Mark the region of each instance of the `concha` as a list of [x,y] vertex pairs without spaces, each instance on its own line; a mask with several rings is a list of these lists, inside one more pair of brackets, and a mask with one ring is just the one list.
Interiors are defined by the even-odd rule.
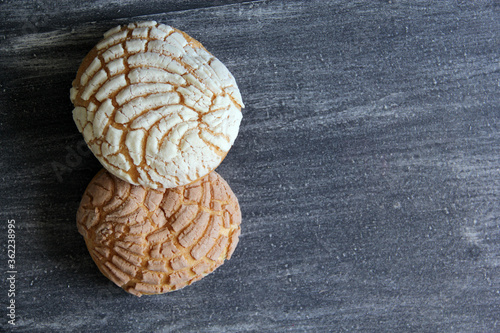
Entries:
[[191,184],[174,188],[156,190],[130,184],[114,176],[103,169],[91,181],[84,194],[77,213],[77,224],[79,232],[83,235],[90,254],[101,272],[113,282],[128,292],[138,296],[145,294],[159,294],[179,289],[200,279],[221,265],[225,260],[230,258],[238,242],[240,233],[241,213],[237,199],[228,185],[217,173],[213,172]]
[[206,50],[200,43],[183,32],[166,25],[151,21],[118,26],[105,33],[104,38],[89,53],[82,62],[69,95],[74,105],[73,116],[75,122],[92,152],[110,173],[132,184],[155,188],[168,188],[186,185],[206,175],[220,164],[236,139],[242,117],[241,109],[243,104],[239,90],[234,78],[224,64]]

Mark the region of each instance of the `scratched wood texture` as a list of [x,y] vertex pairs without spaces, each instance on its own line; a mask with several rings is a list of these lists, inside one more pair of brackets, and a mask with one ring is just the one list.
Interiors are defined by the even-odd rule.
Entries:
[[[125,1],[59,2],[22,0],[0,3],[0,165],[1,241],[0,270],[7,271],[7,219],[16,219],[16,327],[6,324],[7,282],[0,285],[0,331],[165,332],[496,332],[500,331],[500,7],[498,1],[258,1],[246,4],[239,1]],[[128,295],[101,275],[92,261],[75,226],[75,214],[83,191],[100,166],[84,145],[72,119],[69,89],[80,61],[106,30],[120,23],[151,18],[176,27],[198,39],[232,71],[240,87],[246,106],[239,136],[218,172],[228,181],[240,201],[243,217],[241,241],[232,259],[204,279],[180,291],[164,295],[138,298]]]

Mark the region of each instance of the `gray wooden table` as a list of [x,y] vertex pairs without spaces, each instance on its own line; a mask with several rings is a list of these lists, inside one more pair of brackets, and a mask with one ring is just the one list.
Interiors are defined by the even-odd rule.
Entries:
[[[0,2],[0,248],[0,331],[27,332],[243,332],[500,332],[500,7],[498,1],[254,1],[141,1],[61,2],[24,0]],[[232,259],[206,278],[182,290],[163,295],[139,298],[129,295],[102,276],[91,259],[75,224],[75,214],[84,188],[101,167],[87,149],[72,120],[69,90],[80,61],[106,30],[120,23],[147,19],[169,24],[197,38],[234,73],[246,106],[239,136],[219,170],[239,198],[243,216],[241,241]],[[15,266],[8,265],[9,222],[15,220]],[[15,300],[15,326],[8,324],[10,300]],[[14,279],[15,296],[8,295]]]

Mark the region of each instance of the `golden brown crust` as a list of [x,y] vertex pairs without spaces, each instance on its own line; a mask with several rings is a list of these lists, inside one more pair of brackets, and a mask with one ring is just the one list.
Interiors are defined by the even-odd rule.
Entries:
[[217,173],[213,172],[192,184],[170,189],[155,190],[129,184],[112,175],[103,169],[92,179],[83,196],[77,215],[77,224],[79,232],[84,236],[90,254],[101,272],[116,284],[134,295],[163,293],[179,289],[198,280],[215,269],[231,256],[237,244],[240,231],[241,215],[237,199],[227,184]]

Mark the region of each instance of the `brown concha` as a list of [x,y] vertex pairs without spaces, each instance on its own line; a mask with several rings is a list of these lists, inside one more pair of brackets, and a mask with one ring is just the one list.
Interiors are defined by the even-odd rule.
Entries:
[[159,294],[179,289],[198,280],[215,269],[231,256],[237,244],[240,232],[241,214],[237,199],[228,185],[217,173],[213,172],[192,184],[175,188],[156,190],[130,184],[102,170],[94,178],[86,189],[77,213],[77,224],[79,232],[83,235],[91,256],[102,273],[119,286],[128,292],[138,296],[145,294]]

